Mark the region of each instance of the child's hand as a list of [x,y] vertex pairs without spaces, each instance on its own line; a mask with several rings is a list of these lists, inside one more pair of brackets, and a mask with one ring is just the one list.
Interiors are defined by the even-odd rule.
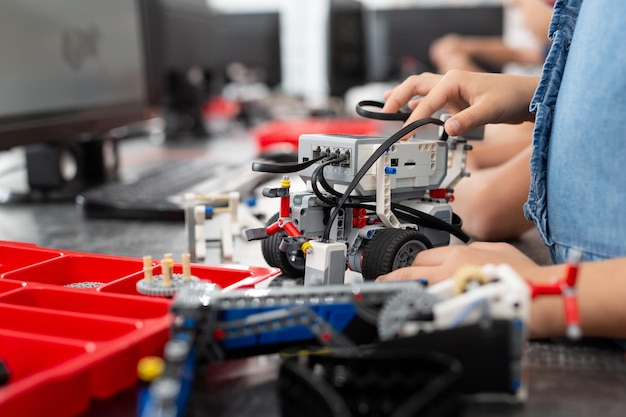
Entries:
[[[490,123],[520,123],[534,120],[534,115],[529,112],[528,108],[538,82],[538,77],[533,77],[469,72],[453,70],[442,76],[430,73],[412,76],[385,94],[386,103],[382,111],[395,112],[408,103],[413,111],[406,124],[422,118],[429,117],[438,110],[444,108],[455,115],[448,120],[445,125],[446,132],[452,136],[460,135],[478,126]],[[412,100],[416,96],[423,96],[417,100]]]
[[469,245],[455,245],[436,248],[420,252],[416,257],[412,266],[401,268],[379,277],[376,281],[414,280],[419,279],[427,279],[429,283],[435,283],[453,276],[460,267],[467,265],[474,265],[481,266],[489,263],[498,264],[507,263],[523,277],[534,280],[549,279],[550,275],[543,274],[542,268],[521,252],[511,245],[504,243],[475,242]]

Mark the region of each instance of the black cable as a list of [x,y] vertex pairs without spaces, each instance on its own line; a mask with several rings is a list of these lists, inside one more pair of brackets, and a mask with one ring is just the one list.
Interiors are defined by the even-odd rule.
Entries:
[[327,154],[319,157],[305,162],[299,163],[281,163],[259,162],[252,162],[252,171],[260,172],[275,173],[291,173],[300,171],[307,168],[315,163],[320,161],[328,157]]
[[[313,172],[311,176],[311,185],[316,196],[319,199],[324,203],[332,207],[336,205],[338,199],[332,200],[330,199],[319,190],[317,183],[319,183],[326,192],[331,195],[340,198],[344,194],[334,189],[326,179],[324,175],[324,168],[329,165],[346,160],[348,156],[342,155],[334,159],[326,161],[318,166]],[[367,202],[371,202],[375,200],[375,196],[351,196],[351,199],[355,199],[355,204],[344,204],[344,207],[359,208],[360,203]],[[366,209],[372,209],[371,206],[367,206]]]
[[381,108],[384,106],[384,103],[376,101],[370,100],[363,100],[358,103],[356,109],[357,114],[367,118],[379,120],[392,121],[406,121],[411,113],[398,111],[396,113],[378,112],[369,111],[364,108],[366,106]]
[[[410,207],[395,203],[392,203],[391,208],[394,213],[397,217],[417,225],[437,230],[444,231],[458,238],[466,244],[471,238],[463,232],[459,227],[455,225],[455,222],[460,222],[460,218],[453,212],[453,224],[450,224],[434,216]],[[376,207],[372,205],[359,203],[360,204],[345,204],[344,207],[357,208],[364,208],[372,212],[376,213]]]
[[[330,231],[333,223],[339,212],[346,202],[355,188],[363,177],[372,166],[388,149],[392,145],[396,142],[420,127],[427,124],[435,124],[443,127],[444,122],[438,119],[432,118],[425,118],[410,123],[395,133],[382,143],[366,161],[350,183],[331,214],[322,236],[323,240],[328,240],[330,235]],[[447,140],[448,136],[444,129],[440,140]]]
[[440,219],[434,216],[407,206],[402,205],[395,203],[391,203],[392,210],[404,212],[419,219],[421,222],[414,222],[417,224],[421,223],[423,226],[448,232],[466,243],[470,240],[470,237],[459,228]]
[[324,175],[323,169],[319,174],[319,182],[322,187],[325,191],[334,196],[340,198],[343,194],[336,190],[328,183]]
[[[336,205],[337,200],[331,200],[319,190],[318,185],[319,178],[321,178],[324,168],[329,165],[345,160],[345,156],[342,156],[325,161],[317,166],[313,172],[311,176],[311,186],[315,195],[322,203],[326,204],[331,207]],[[336,198],[342,195],[333,189],[333,191],[339,194]],[[329,184],[326,182],[327,186]]]
[[[340,197],[344,194],[336,190],[329,184],[324,175],[323,169],[319,174],[319,182],[322,187],[327,192],[332,195],[338,197]],[[375,201],[375,196],[351,196],[351,200],[359,203],[370,202]],[[344,204],[344,208],[348,206],[348,204]]]
[[[320,169],[317,176],[318,181],[324,190],[330,194],[336,197],[340,197],[344,194],[334,189],[326,179],[324,173],[324,169]],[[349,159],[349,155],[341,155],[332,161],[335,162],[341,162],[345,161]]]

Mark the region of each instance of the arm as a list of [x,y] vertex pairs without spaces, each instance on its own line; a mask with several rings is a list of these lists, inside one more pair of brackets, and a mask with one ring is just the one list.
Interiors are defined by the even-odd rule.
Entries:
[[[522,277],[537,282],[547,282],[556,277],[560,277],[564,272],[564,265],[540,266],[509,244],[476,242],[467,246],[447,246],[420,252],[411,267],[401,268],[377,279],[381,281],[425,278],[434,283],[452,276],[459,267],[467,264],[506,263],[512,266]],[[626,338],[626,304],[623,299],[626,292],[626,281],[620,271],[626,271],[626,258],[616,258],[611,260],[581,263],[577,283],[578,299],[583,335],[597,337]],[[534,300],[531,311],[530,330],[530,337],[548,337],[563,336],[565,332],[564,318],[562,300],[558,297],[540,297]]]
[[[454,69],[461,69],[471,71],[484,71],[477,63],[484,64],[494,68],[501,67],[508,63],[537,64],[543,62],[544,54],[535,48],[513,48],[507,45],[501,37],[462,36],[455,34],[448,34],[437,40],[431,46],[429,52],[431,61],[435,64],[439,72],[444,73]],[[542,38],[547,38],[547,27]]]
[[[519,151],[509,159],[498,165],[481,169],[469,168],[471,175],[461,181],[455,186],[454,193],[455,198],[452,204],[453,209],[463,220],[463,230],[468,234],[478,240],[498,240],[519,237],[534,225],[524,217],[523,206],[527,199],[530,179],[530,138],[525,138],[526,147]],[[508,138],[495,138],[505,145],[509,142]]]
[[548,40],[547,36],[553,9],[552,5],[544,0],[513,0],[514,5],[519,8],[523,17],[523,23],[536,38],[548,44]]
[[[406,123],[430,116],[437,111],[445,107],[454,114],[445,124],[446,131],[453,136],[459,135],[475,127],[489,123],[520,123],[534,120],[534,115],[529,112],[528,108],[538,82],[538,77],[533,77],[497,74],[488,74],[453,70],[442,76],[428,73],[409,77],[404,82],[385,94],[386,101],[383,112],[396,112],[408,102],[413,111]],[[418,100],[411,100],[416,96],[423,96]]]

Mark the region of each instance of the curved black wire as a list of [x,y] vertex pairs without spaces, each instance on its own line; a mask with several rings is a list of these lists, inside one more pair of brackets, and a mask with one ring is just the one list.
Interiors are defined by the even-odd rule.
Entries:
[[371,107],[383,108],[384,103],[376,101],[370,100],[363,100],[358,103],[356,109],[357,114],[371,119],[391,121],[406,121],[411,113],[399,111],[395,113],[379,112],[370,111],[365,109],[366,106]]
[[[458,238],[466,244],[471,238],[463,232],[459,227],[448,223],[434,216],[410,207],[395,203],[392,203],[391,208],[393,212],[397,217],[417,225],[427,227],[433,229],[444,231]],[[364,208],[375,213],[376,209],[374,205],[362,203],[356,203],[354,204],[345,204],[344,207],[357,208]],[[458,218],[458,215],[454,214],[452,216]]]
[[[323,203],[329,206],[335,206],[337,202],[337,199],[330,199],[319,190],[318,181],[321,185],[320,179],[323,178],[323,171],[326,166],[345,160],[345,156],[342,156],[325,161],[317,166],[313,172],[311,176],[311,186],[314,193],[319,200]],[[340,197],[342,194],[331,188],[330,188],[334,193],[331,193],[337,197]],[[324,179],[326,185],[330,186]],[[323,183],[321,187],[324,187]],[[336,193],[340,195],[333,194]]]
[[336,190],[329,184],[324,175],[323,169],[320,173],[319,178],[319,182],[322,187],[325,191],[334,196],[340,198],[342,195],[342,193]]
[[[331,206],[335,206],[337,202],[337,199],[333,200],[330,199],[319,190],[317,183],[329,194],[340,199],[344,194],[334,189],[326,179],[324,175],[324,168],[333,163],[341,162],[347,159],[347,156],[343,155],[325,162],[316,168],[311,175],[311,185],[316,196],[323,202]],[[359,203],[375,201],[375,196],[351,196],[351,199],[358,205]],[[344,204],[344,207],[352,206],[348,204]]]
[[[340,198],[344,194],[334,189],[330,184],[329,184],[324,175],[324,171],[322,169],[319,174],[319,182],[322,187],[326,191],[330,194]],[[370,202],[375,201],[375,196],[351,196],[350,200],[357,202]]]
[[440,219],[435,216],[426,213],[397,203],[392,203],[391,205],[393,212],[404,212],[415,218],[419,219],[419,222],[414,222],[417,224],[424,225],[423,226],[439,230],[445,231],[458,238],[466,244],[471,238],[459,228]]
[[[326,225],[322,238],[325,240],[329,239],[331,227],[333,222],[353,191],[366,173],[379,158],[387,151],[389,147],[402,138],[411,133],[418,128],[427,124],[435,124],[441,126],[445,123],[439,119],[431,118],[424,118],[410,123],[399,130],[382,143],[367,160],[356,174],[339,200],[336,206],[332,211],[330,215],[329,221]],[[448,136],[444,128],[440,140],[447,140]]]
[[309,167],[315,163],[320,161],[328,157],[325,155],[305,162],[299,163],[280,163],[260,162],[256,162],[256,161],[252,163],[252,171],[258,172],[277,173],[290,173],[297,172]]

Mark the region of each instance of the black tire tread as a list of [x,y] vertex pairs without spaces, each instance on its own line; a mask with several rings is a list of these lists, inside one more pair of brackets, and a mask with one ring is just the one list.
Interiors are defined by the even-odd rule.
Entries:
[[401,229],[386,229],[377,233],[369,242],[363,258],[362,273],[365,281],[373,281],[379,276],[391,272],[394,261],[400,248],[409,241],[416,240],[424,244],[426,248],[432,248],[432,243],[421,233],[415,230]]

